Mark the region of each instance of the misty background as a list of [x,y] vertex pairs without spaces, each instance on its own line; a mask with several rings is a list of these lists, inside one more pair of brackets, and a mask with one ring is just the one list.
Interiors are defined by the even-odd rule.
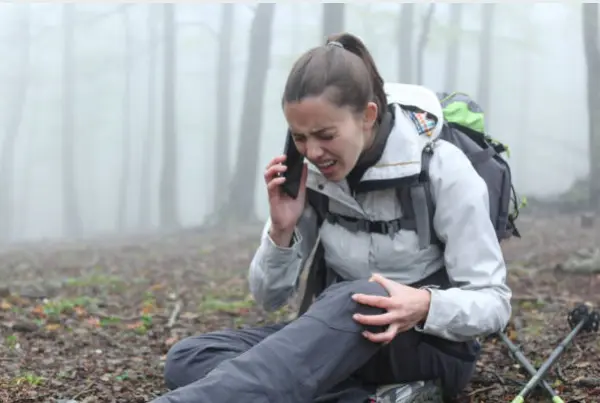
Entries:
[[556,3],[538,4],[417,4],[405,3],[341,4],[209,4],[59,4],[0,3],[0,237],[3,242],[172,230],[195,226],[224,226],[267,218],[268,208],[262,172],[269,159],[282,152],[287,127],[279,102],[289,69],[302,52],[324,42],[324,34],[347,31],[364,39],[386,81],[421,84],[437,91],[463,91],[474,97],[486,110],[489,134],[509,145],[514,184],[520,196],[550,199],[570,191],[570,196],[600,205],[598,177],[589,182],[590,160],[600,165],[599,135],[593,136],[589,121],[600,116],[600,58],[597,4]]

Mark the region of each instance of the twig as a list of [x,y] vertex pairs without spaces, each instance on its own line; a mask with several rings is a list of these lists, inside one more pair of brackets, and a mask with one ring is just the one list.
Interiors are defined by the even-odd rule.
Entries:
[[175,305],[175,306],[169,318],[168,322],[166,326],[168,329],[172,328],[179,314],[182,305],[180,301],[178,301]]
[[571,361],[566,365],[565,364],[564,369],[567,369],[574,365],[577,362],[581,360],[582,356],[582,354],[577,354],[577,356]]
[[487,392],[485,391],[491,390],[497,388],[497,385],[492,385],[490,386],[484,387],[474,390],[468,394],[467,395],[468,397],[476,395],[480,393]]
[[597,378],[588,377],[584,378],[581,378],[574,381],[578,386],[580,386],[588,388],[592,388],[600,386],[600,378]]
[[555,370],[555,372],[560,381],[565,384],[569,383],[569,382],[564,375],[562,368],[560,364],[557,364]]
[[96,382],[89,382],[83,389],[71,397],[70,399],[74,401],[75,400],[82,395],[92,389],[92,388],[95,383]]

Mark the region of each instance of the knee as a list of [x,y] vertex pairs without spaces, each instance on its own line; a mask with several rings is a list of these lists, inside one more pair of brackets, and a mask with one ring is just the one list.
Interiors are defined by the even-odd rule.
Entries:
[[386,312],[382,309],[360,304],[356,302],[352,299],[352,295],[360,293],[361,294],[380,296],[390,296],[380,284],[366,280],[362,280],[346,281],[334,284],[326,289],[309,309],[305,315],[317,319],[331,327],[340,330],[356,332],[361,332],[364,328],[354,321],[352,317],[354,313],[358,313],[366,315],[376,315]]
[[198,373],[200,363],[203,359],[202,354],[208,346],[201,337],[189,337],[179,341],[172,346],[167,353],[164,370],[164,377],[166,385],[170,389],[174,389],[184,386],[197,380],[203,377],[206,373]]
[[344,281],[335,284],[327,288],[322,295],[323,298],[340,295],[350,297],[354,294],[362,294],[380,296],[389,296],[384,287],[377,283],[368,281],[368,279],[358,279],[360,280]]

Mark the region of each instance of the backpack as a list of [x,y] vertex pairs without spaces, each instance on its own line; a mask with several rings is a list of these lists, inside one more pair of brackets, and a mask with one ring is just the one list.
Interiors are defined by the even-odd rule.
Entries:
[[[507,146],[489,136],[485,130],[485,118],[483,109],[466,94],[457,92],[441,92],[436,94],[442,107],[444,121],[442,131],[438,137],[455,145],[467,156],[476,171],[487,185],[489,196],[490,219],[500,242],[513,236],[521,238],[515,223],[524,202],[518,202],[512,179],[510,167],[501,154],[510,154]],[[360,231],[381,233],[393,236],[399,229],[412,230],[416,232],[421,250],[435,243],[443,248],[443,244],[438,238],[433,227],[433,217],[435,209],[429,186],[429,163],[435,148],[430,143],[423,148],[420,174],[408,181],[404,181],[395,189],[402,211],[402,218],[389,221],[370,221],[331,213],[328,209],[328,202],[327,196],[307,188],[307,200],[317,214],[318,227],[325,220],[340,225],[353,232]],[[310,302],[311,294],[316,295],[326,287],[329,280],[324,277],[332,274],[323,274],[322,261],[323,251],[319,241],[308,275],[305,293],[300,310],[300,314],[307,309]],[[422,113],[423,111],[411,105],[400,105],[403,109]]]

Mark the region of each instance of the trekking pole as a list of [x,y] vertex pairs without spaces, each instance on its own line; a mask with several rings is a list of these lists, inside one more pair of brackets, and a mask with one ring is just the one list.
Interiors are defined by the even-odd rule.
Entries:
[[597,331],[600,323],[600,314],[597,312],[589,312],[588,307],[584,305],[580,305],[568,314],[568,322],[572,330],[558,346],[553,351],[547,360],[541,366],[517,396],[513,399],[511,403],[524,403],[526,397],[538,384],[544,377],[547,372],[560,356],[565,349],[571,342],[576,335],[582,330],[589,332],[593,331]]
[[[531,376],[535,376],[537,371],[525,356],[513,342],[502,332],[500,332],[499,336],[501,339],[507,346],[511,352],[516,358],[520,365],[522,365]],[[545,379],[541,379],[541,386],[549,393],[552,398],[552,403],[564,403],[563,399],[562,399],[548,383]]]

